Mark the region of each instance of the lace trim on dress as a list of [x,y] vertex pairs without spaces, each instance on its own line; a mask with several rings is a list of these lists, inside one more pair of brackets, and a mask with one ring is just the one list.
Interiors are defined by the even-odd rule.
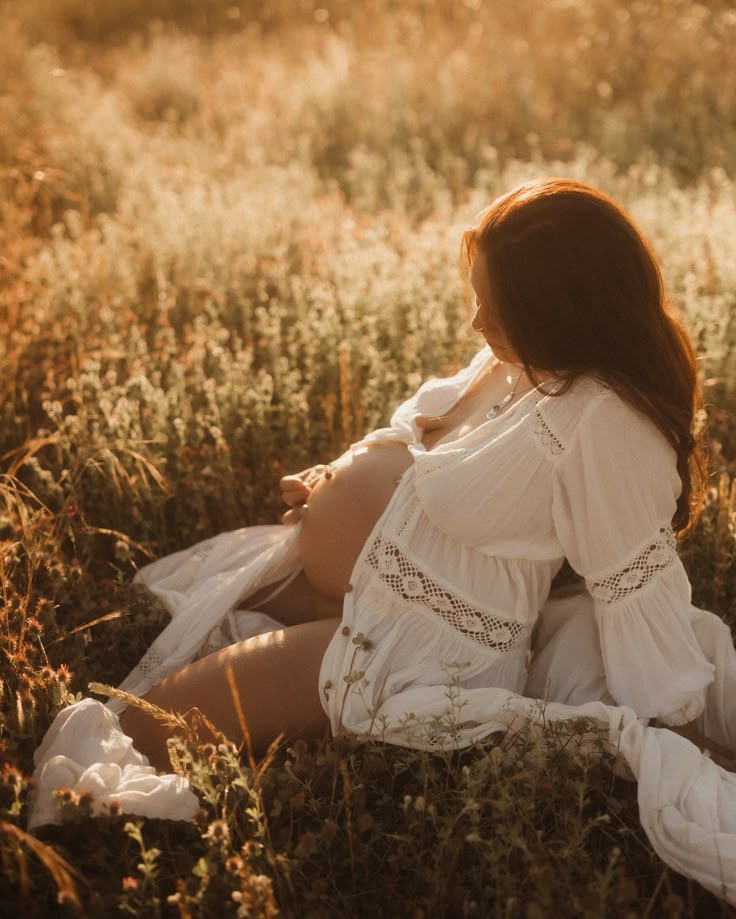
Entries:
[[421,508],[419,504],[414,504],[409,514],[404,516],[404,518],[400,523],[396,531],[396,536],[401,536],[405,532],[409,525],[419,515]]
[[161,653],[152,646],[147,651],[131,673],[121,685],[120,689],[126,689],[130,686],[136,686],[142,679],[145,683],[146,689],[136,689],[136,694],[142,695],[169,675],[170,669],[165,666]]
[[556,436],[543,417],[538,406],[535,410],[534,434],[538,437],[544,447],[554,456],[558,456],[562,455],[564,451],[564,447],[560,439]]
[[610,605],[618,601],[625,600],[646,587],[677,557],[675,537],[671,526],[664,526],[659,529],[658,536],[649,543],[624,567],[612,572],[604,577],[586,583],[590,594],[597,600]]
[[367,555],[367,563],[377,571],[382,582],[405,600],[425,608],[438,616],[460,633],[485,647],[504,652],[527,643],[532,630],[530,625],[496,616],[490,611],[473,606],[427,575],[406,558],[396,544],[378,537]]

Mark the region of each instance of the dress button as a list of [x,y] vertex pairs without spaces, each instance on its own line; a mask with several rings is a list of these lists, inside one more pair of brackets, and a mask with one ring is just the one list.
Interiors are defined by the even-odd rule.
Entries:
[[344,626],[341,630],[341,634],[346,637],[350,635],[350,629],[348,626]]
[[332,681],[328,679],[324,684],[324,688],[325,690],[329,690],[333,685]]

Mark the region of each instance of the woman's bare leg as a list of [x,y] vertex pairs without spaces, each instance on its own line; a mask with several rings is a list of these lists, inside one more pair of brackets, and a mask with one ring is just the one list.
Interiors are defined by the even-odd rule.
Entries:
[[[196,707],[220,730],[237,743],[243,738],[227,675],[227,668],[231,666],[255,756],[262,756],[276,737],[283,733],[285,743],[299,737],[308,738],[323,736],[329,723],[320,702],[318,680],[322,657],[341,620],[336,618],[313,621],[258,636],[223,649],[189,665],[161,682],[146,694],[146,699],[164,709],[186,714]],[[165,739],[171,734],[157,721],[137,708],[129,707],[121,718],[123,729],[157,769],[166,770],[170,768]]]

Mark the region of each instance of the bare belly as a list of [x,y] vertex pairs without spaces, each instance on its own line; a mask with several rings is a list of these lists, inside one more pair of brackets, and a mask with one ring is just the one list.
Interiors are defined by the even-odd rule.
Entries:
[[314,590],[326,597],[341,599],[349,582],[351,573],[365,542],[390,500],[400,477],[413,462],[406,445],[400,443],[371,444],[340,460],[331,479],[324,478],[313,488],[301,526],[300,547],[305,576]]

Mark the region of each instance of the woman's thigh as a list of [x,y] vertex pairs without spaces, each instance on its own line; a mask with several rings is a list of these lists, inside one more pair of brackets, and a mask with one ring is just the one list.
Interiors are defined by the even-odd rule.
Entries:
[[[310,738],[324,735],[329,725],[320,701],[318,679],[324,653],[339,624],[340,619],[321,619],[258,636],[223,649],[191,664],[164,680],[148,692],[145,698],[161,708],[186,715],[196,708],[230,739],[239,742],[242,738],[239,716],[228,679],[228,669],[232,670],[236,689],[255,755],[262,756],[274,740],[282,733],[285,744],[298,737]],[[139,709],[129,707],[121,718],[124,731],[132,737],[136,748],[147,755],[152,764],[161,770],[170,768],[165,742],[170,732],[157,721]]]

